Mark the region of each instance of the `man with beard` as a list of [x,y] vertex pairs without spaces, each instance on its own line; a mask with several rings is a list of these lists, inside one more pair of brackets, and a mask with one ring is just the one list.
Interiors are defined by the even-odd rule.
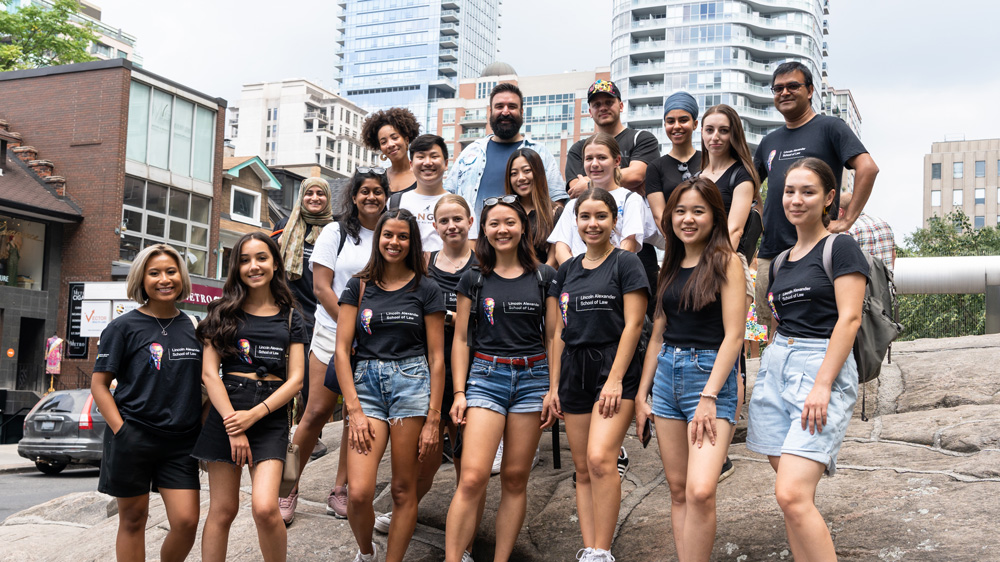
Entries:
[[[512,83],[498,83],[490,93],[490,125],[494,134],[478,140],[463,149],[444,182],[445,190],[463,196],[474,208],[475,216],[480,216],[485,198],[504,196],[506,167],[510,155],[520,148],[530,148],[540,155],[545,169],[550,197],[554,203],[568,199],[557,161],[542,143],[533,141],[521,134],[523,99],[520,89]],[[470,232],[470,238],[475,238],[475,232]]]

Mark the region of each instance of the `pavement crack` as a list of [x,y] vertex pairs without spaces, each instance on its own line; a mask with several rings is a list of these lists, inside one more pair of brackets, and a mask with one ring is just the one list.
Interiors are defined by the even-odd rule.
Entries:
[[618,519],[612,541],[612,545],[617,540],[620,530],[634,509],[656,488],[665,482],[665,472],[661,469],[656,476],[649,482],[642,486],[640,480],[635,476],[631,474],[627,475],[627,479],[635,484],[636,488],[622,501]]

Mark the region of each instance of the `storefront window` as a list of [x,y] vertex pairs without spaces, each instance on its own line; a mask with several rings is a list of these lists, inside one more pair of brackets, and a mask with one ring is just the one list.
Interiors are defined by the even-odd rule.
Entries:
[[42,290],[45,249],[45,225],[0,214],[0,285],[36,290]]

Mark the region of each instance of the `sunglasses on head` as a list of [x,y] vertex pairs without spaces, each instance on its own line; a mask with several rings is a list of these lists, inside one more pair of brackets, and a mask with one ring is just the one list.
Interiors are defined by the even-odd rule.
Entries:
[[386,171],[386,169],[382,167],[357,167],[356,169],[358,173],[362,173],[362,174],[371,172],[380,175],[384,174]]
[[501,202],[508,204],[515,204],[518,200],[518,195],[509,194],[504,196],[496,197],[491,197],[484,199],[483,204],[484,207],[491,207],[496,205]]

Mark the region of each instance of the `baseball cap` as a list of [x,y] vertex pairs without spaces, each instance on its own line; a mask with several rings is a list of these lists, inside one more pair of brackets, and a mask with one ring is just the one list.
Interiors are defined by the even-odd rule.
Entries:
[[601,93],[608,94],[616,98],[620,101],[621,99],[621,94],[619,88],[610,80],[599,79],[591,85],[588,91],[587,98],[588,102],[596,95]]

